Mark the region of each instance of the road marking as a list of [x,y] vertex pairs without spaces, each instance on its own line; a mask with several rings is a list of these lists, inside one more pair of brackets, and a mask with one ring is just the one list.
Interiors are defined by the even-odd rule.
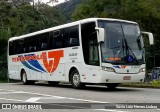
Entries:
[[81,99],[68,97],[57,96],[44,94],[39,93],[25,92],[25,93],[37,95],[41,96],[39,95],[43,96],[54,97],[67,99],[81,101],[88,102],[101,103],[108,103],[110,102],[105,102],[92,100]]
[[33,98],[31,98],[25,101],[26,102],[32,102],[32,103],[37,101],[41,98],[35,97]]
[[4,98],[0,98],[1,100],[5,100],[14,101],[25,102],[23,100],[11,99]]
[[[14,101],[23,102],[27,102],[25,100],[21,100],[13,99],[4,98],[0,98],[0,100],[5,100]],[[42,102],[33,102],[36,103],[44,103]],[[30,103],[32,103],[31,101]]]
[[29,98],[29,99],[25,101],[28,102],[32,102],[32,103],[36,102],[41,99],[63,99],[65,98],[57,97],[31,97],[33,98]]
[[[81,99],[68,97],[57,96],[45,94],[39,93],[27,92],[23,91],[19,91],[19,92],[24,93],[32,94],[41,96],[54,97],[67,99],[81,101],[88,102],[101,103],[111,103],[109,102],[105,102],[92,100]],[[16,93],[16,90],[10,90],[9,88],[9,91],[15,91]],[[7,90],[5,89],[4,89],[2,90]],[[18,92],[18,91],[17,90],[17,92]]]
[[[98,103],[111,103],[109,102],[105,102],[92,100],[82,99],[67,97],[57,96],[45,94],[37,93],[30,92],[20,91],[13,90],[9,89],[10,90],[4,89],[0,89],[1,90],[14,91],[14,93],[24,93],[37,95],[42,96],[48,96],[46,97],[33,97],[27,100],[20,100],[14,99],[0,98],[0,99],[5,100],[16,101],[23,102],[27,102],[34,103],[32,102],[37,103],[46,103],[44,102],[37,102],[38,100],[46,98],[47,99],[48,98],[52,98],[50,97],[54,98],[63,99],[67,99],[79,101],[89,102]],[[113,112],[128,112],[126,111],[113,110],[107,109],[91,109],[94,110],[106,111]]]
[[16,94],[20,93],[24,93],[26,92],[19,91],[16,91],[12,92],[0,92],[0,94]]
[[[120,111],[116,110],[102,109],[91,109],[94,110],[106,111],[113,112],[128,112],[126,111]],[[0,99],[5,100],[14,101],[23,102],[27,102],[23,100],[11,99],[4,98],[0,98]],[[72,107],[80,108],[87,109],[84,107],[72,106],[66,105],[58,105],[60,106],[65,106],[69,107],[67,106]],[[43,102],[33,102],[36,103],[45,103]],[[59,104],[55,104],[57,105]]]
[[16,91],[14,90],[10,90],[4,89],[0,89],[0,91]]

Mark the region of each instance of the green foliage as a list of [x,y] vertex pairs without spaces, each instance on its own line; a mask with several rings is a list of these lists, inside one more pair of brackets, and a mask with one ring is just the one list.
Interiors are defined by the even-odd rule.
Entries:
[[[0,2],[0,28],[3,27],[9,27],[11,30],[11,36],[15,36],[22,35],[28,33],[34,32],[40,30],[50,27],[52,27],[61,24],[65,22],[64,18],[59,11],[55,8],[44,4],[40,4],[38,10],[29,4],[28,3],[27,1],[23,1],[17,0],[15,1],[10,3],[6,2]],[[13,5],[13,3],[15,4],[17,5]]]
[[160,80],[155,80],[151,82],[151,85],[155,87],[160,87]]
[[124,83],[119,86],[130,87],[134,87],[147,88],[160,88],[160,80],[153,80],[155,81],[148,82],[134,83]]
[[0,80],[4,80],[7,79],[7,74],[6,76],[7,72],[7,46],[6,48],[8,40],[8,39],[11,35],[11,32],[9,28],[1,28],[0,31]]
[[59,25],[65,23],[65,19],[64,16],[62,16],[61,12],[59,10],[58,11],[56,7],[52,7],[44,4],[40,4],[42,5],[39,5],[39,10],[44,17],[44,19],[47,18],[45,19],[49,21],[45,21],[45,23],[47,27],[51,27]]
[[70,0],[57,6],[55,7],[58,8],[60,10],[63,15],[64,18],[65,16],[66,21],[69,22],[71,21],[71,16],[73,12],[77,6],[78,5],[84,1],[87,1],[85,0]]

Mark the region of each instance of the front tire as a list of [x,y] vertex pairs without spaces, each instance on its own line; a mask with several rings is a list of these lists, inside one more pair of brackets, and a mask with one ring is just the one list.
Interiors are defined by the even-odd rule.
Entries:
[[71,81],[72,87],[76,89],[82,88],[86,85],[82,83],[81,83],[80,79],[80,75],[78,71],[79,70],[74,69],[71,73]]

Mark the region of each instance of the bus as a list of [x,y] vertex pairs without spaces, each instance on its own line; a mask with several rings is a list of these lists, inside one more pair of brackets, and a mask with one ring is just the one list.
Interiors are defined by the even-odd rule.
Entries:
[[103,18],[90,18],[50,28],[35,32],[20,36],[10,38],[8,42],[8,75],[9,79],[21,80],[25,84],[33,84],[37,81],[46,81],[52,85],[56,85],[61,82],[70,82],[73,88],[79,88],[83,87],[87,84],[101,84],[105,85],[109,88],[116,88],[120,83],[129,82],[143,82],[145,77],[146,66],[145,61],[145,52],[143,38],[148,37],[150,45],[154,45],[153,35],[149,32],[142,32],[139,27],[138,23],[130,21],[117,19]]

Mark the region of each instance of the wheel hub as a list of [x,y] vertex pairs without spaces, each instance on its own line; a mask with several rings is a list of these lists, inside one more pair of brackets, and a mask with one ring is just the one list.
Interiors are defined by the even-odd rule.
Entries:
[[75,73],[73,76],[73,82],[76,86],[77,85],[80,83],[80,78],[79,74]]

